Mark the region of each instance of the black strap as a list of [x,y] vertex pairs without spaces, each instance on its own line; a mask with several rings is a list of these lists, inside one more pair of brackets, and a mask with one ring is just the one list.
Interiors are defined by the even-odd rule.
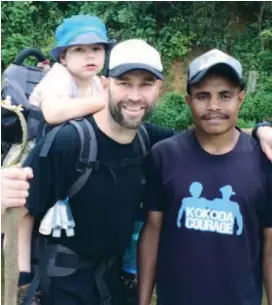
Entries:
[[107,286],[105,282],[104,277],[107,271],[113,264],[116,260],[116,258],[112,258],[108,260],[104,260],[100,263],[98,265],[95,270],[94,276],[96,285],[100,295],[100,305],[111,305],[111,299],[112,299]]
[[[77,171],[81,174],[73,184],[67,192],[67,196],[71,198],[73,196],[80,191],[80,189],[84,186],[90,175],[92,171],[96,166],[97,150],[97,141],[94,129],[90,121],[84,118],[79,119],[71,120],[68,122],[75,127],[79,135],[80,141],[80,147],[79,160],[77,166]],[[57,133],[66,123],[64,123],[53,128],[47,135],[44,143],[39,155],[41,157],[47,157]],[[43,137],[46,133],[46,124],[43,130]]]
[[149,135],[147,130],[145,126],[143,125],[144,124],[140,125],[137,131],[137,135],[140,142],[141,150],[142,150],[142,154],[145,156],[148,152],[149,151],[151,146],[150,141]]
[[[69,123],[75,127],[78,133],[80,140],[80,146],[79,159],[79,163],[84,161],[85,160],[87,156],[86,155],[86,149],[84,149],[85,140],[86,140],[86,136],[85,129],[83,129],[81,124],[79,122],[82,122],[83,124],[83,121],[80,121],[78,122],[73,120],[70,120]],[[77,165],[77,171],[81,172],[81,170]],[[85,155],[83,155],[83,148],[84,150]],[[88,140],[86,141],[87,143],[88,141]]]
[[35,106],[31,107],[29,111],[28,118],[33,118],[39,121],[41,121],[43,119],[43,115],[41,111],[35,107],[33,107]]
[[88,261],[80,260],[77,255],[76,255],[73,253],[69,253],[57,252],[55,260],[55,266],[58,267],[68,268],[81,269],[92,268],[98,263],[93,261]]
[[104,277],[108,269],[113,265],[117,258],[115,257],[97,262],[98,261],[81,261],[76,254],[69,251],[63,251],[63,246],[59,247],[59,245],[51,245],[47,249],[45,241],[46,239],[40,237],[41,246],[39,248],[41,255],[38,266],[36,269],[34,277],[28,289],[23,301],[22,305],[30,305],[34,295],[38,288],[40,283],[42,290],[46,295],[48,291],[49,287],[50,280],[47,275],[47,268],[49,259],[52,257],[52,253],[55,258],[54,263],[56,267],[70,268],[81,269],[89,268],[93,268],[95,284],[96,284],[101,300],[101,305],[111,305],[111,297],[104,279]]
[[[61,124],[53,128],[46,136],[46,138],[39,155],[41,157],[47,157],[50,149],[51,149],[51,147],[56,135],[58,132],[65,124]],[[46,125],[44,126],[43,135],[44,135],[46,129]]]
[[76,121],[69,121],[77,130],[79,134],[81,143],[81,147],[78,165],[76,170],[82,173],[69,189],[67,192],[67,196],[70,198],[80,191],[87,181],[92,172],[94,166],[90,166],[96,162],[97,154],[97,141],[94,129],[90,121],[86,119],[82,119],[80,124]]
[[40,275],[38,271],[38,269],[35,273],[33,278],[27,290],[26,295],[25,295],[23,300],[22,305],[30,305],[32,304],[32,300],[37,290],[40,283]]

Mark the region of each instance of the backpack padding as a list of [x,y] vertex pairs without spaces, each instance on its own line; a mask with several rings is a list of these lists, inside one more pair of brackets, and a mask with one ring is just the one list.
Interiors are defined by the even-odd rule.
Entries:
[[30,67],[13,64],[10,64],[3,73],[3,78],[11,80],[17,82],[22,89],[24,93],[27,97],[32,93],[35,87],[43,78],[46,74],[46,72],[39,68]]
[[[96,137],[95,132],[91,123],[87,119],[83,119],[81,124],[77,121],[69,121],[77,130],[81,139],[81,151],[80,156],[79,163],[83,163],[83,167],[84,169],[83,173],[79,177],[73,184],[67,192],[67,196],[70,198],[80,191],[87,181],[92,172],[93,168],[86,168],[86,165],[90,165],[91,163],[96,161],[97,157],[97,141]],[[85,169],[84,167],[85,164]]]
[[149,135],[147,130],[145,126],[143,125],[144,124],[140,125],[137,131],[137,135],[139,139],[142,152],[143,155],[145,156],[149,151],[151,147],[151,145]]
[[[97,141],[95,133],[92,125],[89,120],[83,118],[81,119],[69,120],[68,124],[73,125],[77,131],[80,139],[80,147],[79,160],[77,166],[77,172],[81,173],[81,174],[72,185],[67,192],[67,196],[70,198],[80,191],[80,189],[84,186],[90,175],[93,169],[89,165],[96,161],[97,155]],[[45,128],[42,136],[46,136],[45,141],[39,155],[41,157],[47,157],[57,133],[61,128],[68,123],[64,123],[53,128],[45,135]]]
[[38,62],[41,62],[46,60],[45,56],[43,54],[40,50],[32,48],[28,48],[24,49],[18,54],[13,62],[16,65],[23,65],[24,61],[29,57],[33,57],[32,56],[36,58]]

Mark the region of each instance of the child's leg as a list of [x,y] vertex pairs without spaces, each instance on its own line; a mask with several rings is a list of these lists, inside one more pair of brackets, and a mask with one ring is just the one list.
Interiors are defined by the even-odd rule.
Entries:
[[18,264],[20,272],[30,272],[31,270],[31,265],[30,261],[31,253],[31,243],[32,233],[34,222],[34,218],[28,214],[21,219],[21,220],[19,224],[18,237]]

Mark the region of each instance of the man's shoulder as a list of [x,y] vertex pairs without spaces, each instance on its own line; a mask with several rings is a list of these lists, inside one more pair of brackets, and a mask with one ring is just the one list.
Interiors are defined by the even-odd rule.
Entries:
[[152,146],[162,140],[172,137],[175,133],[175,132],[173,129],[159,126],[151,123],[146,123],[142,125],[146,128],[146,129],[150,138],[151,147]]
[[80,147],[81,143],[79,134],[75,127],[70,123],[66,123],[66,124],[55,126],[46,134],[42,140],[44,142],[49,141],[49,140],[54,132],[57,131],[53,139],[52,140],[52,147],[51,149],[54,153],[54,151],[69,152]]
[[180,151],[185,149],[186,150],[190,148],[191,146],[192,135],[192,131],[193,130],[190,129],[177,133],[171,137],[167,138],[156,143],[152,148],[152,152],[156,154],[161,154],[174,151],[180,150]]
[[241,139],[238,143],[238,147],[237,148],[238,152],[242,153],[241,157],[245,156],[244,160],[249,160],[262,169],[263,172],[268,173],[266,172],[271,172],[272,168],[272,166],[271,162],[263,152],[259,142],[250,135],[242,131],[240,135]]
[[239,150],[245,151],[248,152],[253,152],[258,153],[262,150],[261,149],[259,142],[250,135],[247,133],[243,131],[240,132],[241,141],[238,142],[239,146]]

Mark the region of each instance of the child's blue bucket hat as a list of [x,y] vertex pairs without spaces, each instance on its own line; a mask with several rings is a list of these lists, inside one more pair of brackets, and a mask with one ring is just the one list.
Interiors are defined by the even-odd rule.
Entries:
[[55,36],[56,40],[56,47],[51,50],[50,54],[55,61],[59,61],[59,58],[64,49],[70,46],[79,45],[85,45],[98,44],[111,45],[115,43],[115,40],[109,40],[107,34],[107,30],[105,25],[100,18],[94,16],[84,15],[78,15],[65,19],[64,19],[63,23],[58,26],[56,30]]

